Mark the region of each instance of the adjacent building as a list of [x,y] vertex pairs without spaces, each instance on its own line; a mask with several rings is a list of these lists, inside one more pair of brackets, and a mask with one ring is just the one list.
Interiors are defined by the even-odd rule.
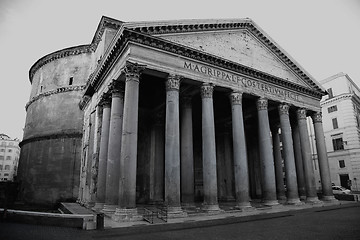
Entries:
[[20,152],[19,142],[21,142],[17,139],[12,139],[8,136],[5,134],[1,133],[0,136],[0,181],[12,181],[16,180],[18,164],[19,160]]
[[24,202],[49,203],[76,198],[80,203],[103,212],[117,220],[133,220],[138,218],[137,204],[159,203],[166,206],[168,217],[186,216],[183,206],[194,206],[194,202],[201,202],[205,211],[212,213],[220,211],[219,201],[234,201],[238,209],[251,208],[251,199],[260,199],[267,207],[281,203],[300,204],[301,200],[319,204],[307,125],[307,118],[313,118],[324,201],[334,201],[333,197],[322,123],[320,101],[326,93],[325,89],[254,22],[250,19],[232,19],[137,22],[127,23],[103,16],[90,44],[59,50],[40,59],[30,68],[31,96],[27,107],[27,115],[24,136],[21,146],[20,178],[22,182],[21,195]]
[[[360,101],[360,89],[348,75],[344,73],[339,73],[321,81],[320,82],[325,89],[327,89],[328,95],[323,97],[320,103],[323,117],[323,124],[330,169],[332,183],[356,191],[360,191]],[[310,127],[311,144],[315,166],[318,170],[317,161],[317,156],[316,152],[314,130]],[[319,184],[320,178],[318,174],[317,181]]]

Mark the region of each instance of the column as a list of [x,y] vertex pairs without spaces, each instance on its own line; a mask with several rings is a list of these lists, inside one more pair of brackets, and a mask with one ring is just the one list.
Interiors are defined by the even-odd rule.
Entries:
[[285,172],[286,181],[287,189],[287,204],[299,204],[300,202],[298,191],[295,162],[294,152],[291,129],[290,121],[289,116],[289,105],[285,104],[280,104],[279,107],[280,122],[281,128],[282,140],[284,160]]
[[294,148],[295,159],[296,169],[297,180],[298,188],[298,192],[301,200],[306,200],[306,194],[305,183],[304,170],[302,157],[301,148],[300,135],[299,130],[297,122],[293,123],[292,129]]
[[231,145],[232,147],[232,137],[230,132],[231,130],[231,123],[226,123],[224,127],[225,127],[223,138],[224,148],[224,167],[223,171],[225,175],[224,177],[225,185],[225,199],[226,201],[230,201],[234,200],[233,191],[233,183],[232,185],[233,177],[233,171],[234,169],[232,165],[233,159]]
[[283,203],[286,199],[284,183],[284,179],[282,159],[280,145],[279,127],[276,125],[271,128],[272,134],[273,145],[274,165],[275,169],[276,185],[277,199],[281,201]]
[[210,212],[215,212],[220,210],[218,205],[217,188],[216,150],[215,143],[215,127],[214,123],[213,100],[213,85],[205,83],[201,87],[202,111],[202,147],[203,169],[203,178],[204,200],[204,209]]
[[235,183],[235,192],[237,207],[243,209],[251,208],[250,200],[249,195],[249,180],[248,165],[246,145],[243,116],[242,105],[242,92],[234,92],[230,94],[231,105],[232,107],[232,122],[233,144],[234,173]]
[[164,199],[164,144],[164,129],[165,131],[164,122],[164,115],[165,115],[163,110],[155,113],[154,120],[154,124],[153,128],[151,132],[151,153],[150,159],[151,157],[150,164],[151,167],[150,172],[150,190],[151,188],[150,196],[150,200],[154,203],[158,204],[163,203]]
[[322,116],[321,112],[317,112],[312,115],[312,117],[314,126],[316,143],[317,153],[318,158],[320,175],[321,179],[323,197],[322,200],[329,201],[334,201],[335,199],[332,192],[332,187],[330,173],[328,160],[326,147],[324,134],[322,122]]
[[137,212],[136,205],[136,179],[137,157],[138,118],[139,88],[140,75],[144,68],[145,67],[133,63],[127,62],[124,69],[125,75],[125,84],[124,107],[124,114],[122,130],[121,153],[120,184],[116,192],[119,194],[119,208],[116,209],[114,219],[118,221],[133,221],[141,218],[140,217]]
[[109,136],[110,118],[110,101],[106,95],[103,95],[100,104],[103,108],[102,119],[102,123],[100,141],[99,160],[98,171],[97,182],[96,203],[94,209],[103,209],[105,201],[106,187],[106,177],[108,149]]
[[120,163],[121,141],[122,128],[123,112],[123,89],[118,81],[113,80],[110,85],[109,88],[111,92],[111,112],[109,129],[108,152],[107,157],[106,180],[106,192],[105,203],[103,211],[109,214],[114,212],[118,203],[119,176]]
[[193,137],[192,114],[192,108],[191,97],[187,96],[182,98],[181,110],[182,108],[181,115],[181,186],[182,204],[185,205],[190,205],[190,206],[194,205],[194,169],[193,146]]
[[182,217],[185,213],[182,211],[180,201],[181,196],[180,195],[180,139],[179,116],[179,96],[180,80],[180,76],[169,74],[166,84],[166,107],[165,130],[165,203],[168,208],[168,217],[174,218],[177,217]]
[[306,201],[310,203],[320,203],[317,196],[315,181],[314,171],[311,157],[312,153],[311,154],[310,144],[306,119],[306,110],[304,109],[298,109],[297,112],[298,124],[300,136],[301,148],[303,160],[304,173],[306,189]]
[[258,121],[259,140],[260,156],[260,162],[262,178],[262,196],[264,205],[272,206],[278,204],[276,193],[276,186],[274,164],[274,160],[273,156],[269,122],[268,113],[268,100],[264,98],[257,99]]

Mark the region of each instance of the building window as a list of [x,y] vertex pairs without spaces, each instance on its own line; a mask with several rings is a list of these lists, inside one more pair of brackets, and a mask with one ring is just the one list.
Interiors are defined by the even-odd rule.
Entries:
[[0,152],[5,152],[5,150],[4,149],[0,149]]
[[73,83],[73,77],[70,77],[69,80],[69,85],[72,85]]
[[328,113],[334,112],[337,111],[337,105],[335,105],[328,108]]
[[43,90],[43,86],[40,86],[40,94]]
[[1,166],[0,164],[0,170],[4,169],[3,168],[2,164]]
[[330,88],[328,89],[327,90],[329,98],[329,99],[334,97],[333,96],[332,88]]
[[12,152],[12,149],[8,149],[8,152]]
[[332,119],[333,129],[337,129],[338,127],[338,125],[337,118],[334,118]]
[[345,168],[345,161],[343,160],[339,160],[339,167],[341,168]]
[[4,176],[9,176],[9,174],[7,173],[5,173]]
[[334,151],[343,150],[344,148],[343,141],[342,137],[337,137],[339,138],[334,138],[332,139],[333,145],[333,147]]
[[11,156],[7,156],[6,159],[7,160],[11,160]]
[[10,165],[5,165],[5,169],[3,170],[10,170]]
[[4,156],[0,156],[0,160],[4,160]]

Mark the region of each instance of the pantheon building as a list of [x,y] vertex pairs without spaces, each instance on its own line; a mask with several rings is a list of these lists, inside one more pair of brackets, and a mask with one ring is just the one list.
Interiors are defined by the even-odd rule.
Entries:
[[[222,211],[218,203],[227,201],[244,210],[252,208],[252,202],[257,201],[265,205],[316,203],[323,201],[335,201],[332,191],[320,109],[320,99],[327,93],[309,73],[305,70],[251,19],[180,20],[176,21],[132,22],[127,23],[103,16],[90,44],[68,48],[47,55],[37,61],[30,70],[32,89],[30,100],[26,106],[27,116],[21,151],[19,174],[21,182],[21,196],[26,202],[41,203],[51,203],[72,200],[106,213],[119,220],[132,220],[138,217],[138,206],[142,204],[160,204],[167,207],[168,217],[186,217],[185,208],[196,204],[211,214]],[[309,116],[314,124],[322,191],[319,199],[314,176],[314,170],[306,120]]]

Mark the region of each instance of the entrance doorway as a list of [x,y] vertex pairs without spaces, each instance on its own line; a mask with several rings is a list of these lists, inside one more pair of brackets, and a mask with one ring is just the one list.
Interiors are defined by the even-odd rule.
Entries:
[[342,174],[338,175],[340,176],[340,182],[341,186],[346,187],[344,188],[350,189],[350,187],[348,183],[349,183],[349,175],[347,174]]

